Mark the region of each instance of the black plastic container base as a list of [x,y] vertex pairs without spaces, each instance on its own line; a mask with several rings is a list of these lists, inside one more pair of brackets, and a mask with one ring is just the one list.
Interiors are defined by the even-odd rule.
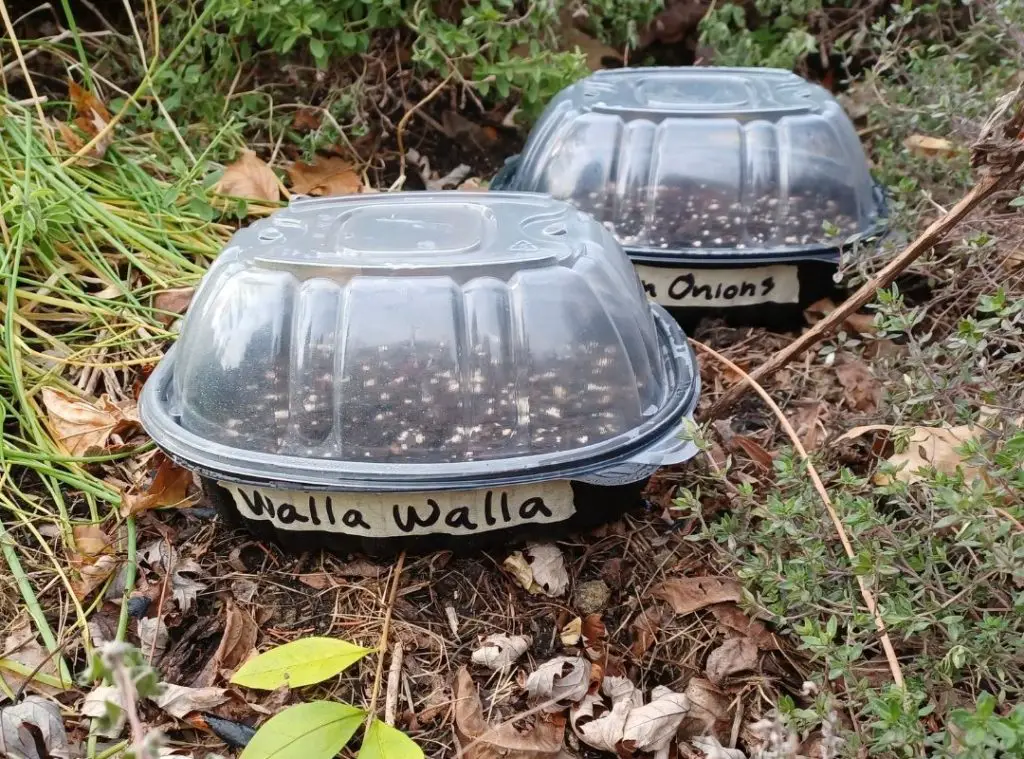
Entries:
[[205,496],[229,525],[246,529],[260,540],[275,544],[286,552],[295,553],[324,550],[339,554],[359,554],[379,558],[393,557],[402,551],[414,555],[446,550],[459,554],[469,554],[497,546],[508,547],[531,540],[551,540],[570,533],[584,531],[621,518],[626,513],[642,507],[645,502],[642,495],[649,479],[618,486],[595,485],[571,480],[576,513],[568,519],[559,522],[530,524],[466,535],[440,533],[403,537],[374,538],[333,532],[299,531],[280,529],[269,521],[249,518],[240,513],[229,491],[212,479],[201,478]]
[[[795,268],[799,285],[796,301],[787,303],[768,302],[752,305],[722,305],[698,306],[699,298],[721,296],[686,280],[681,280],[672,291],[686,305],[672,305],[672,296],[665,292],[658,292],[652,283],[644,282],[646,291],[662,305],[687,333],[691,334],[702,320],[710,318],[722,319],[731,327],[751,326],[781,332],[796,330],[806,326],[804,312],[807,307],[824,298],[842,299],[845,290],[833,281],[839,267],[837,262],[810,260],[747,263],[730,265],[722,263],[678,264],[664,264],[634,259],[634,263],[650,269],[663,269],[668,272],[678,271],[681,278],[690,272],[713,271],[769,271],[766,267],[782,266]],[[750,287],[763,287],[764,277],[758,274],[751,278]],[[693,295],[696,288],[699,296]]]

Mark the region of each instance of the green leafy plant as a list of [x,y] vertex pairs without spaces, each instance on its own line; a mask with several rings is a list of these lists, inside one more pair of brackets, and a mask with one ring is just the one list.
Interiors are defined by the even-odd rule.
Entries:
[[[241,759],[331,759],[346,745],[363,722],[367,723],[359,753],[359,759],[421,759],[424,753],[408,736],[356,706],[341,702],[320,700],[294,705],[274,716],[261,727],[242,753]],[[232,683],[262,690],[273,690],[282,686],[297,687],[319,683],[334,677],[372,651],[341,640],[322,637],[313,637],[293,641],[270,650],[248,661],[232,678]]]

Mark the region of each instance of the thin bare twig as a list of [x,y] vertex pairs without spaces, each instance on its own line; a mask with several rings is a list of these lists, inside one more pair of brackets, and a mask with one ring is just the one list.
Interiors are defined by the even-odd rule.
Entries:
[[396,718],[404,650],[401,640],[396,640],[391,650],[391,662],[388,675],[385,703],[385,711],[384,722],[390,726],[394,726]]
[[399,554],[391,580],[378,648],[377,665],[367,713],[366,729],[369,729],[375,717],[377,699],[379,695],[383,671],[384,654],[387,650],[387,643],[390,630],[390,625],[405,558],[405,551]]
[[[851,561],[856,561],[856,556],[841,520],[837,514],[825,487],[807,452],[801,442],[795,430],[789,422],[780,408],[761,385],[757,383],[754,375],[749,375],[733,362],[708,346],[691,339],[691,343],[698,349],[739,375],[742,379],[741,386],[748,385],[757,392],[775,415],[797,451],[806,464],[808,473],[817,492],[824,504],[847,555]],[[874,596],[861,576],[857,574],[856,579],[866,605],[873,617],[895,684],[901,688],[905,684],[901,668]]]

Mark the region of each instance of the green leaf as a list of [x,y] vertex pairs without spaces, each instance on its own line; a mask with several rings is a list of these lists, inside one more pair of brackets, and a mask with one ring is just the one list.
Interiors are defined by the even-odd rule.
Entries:
[[292,688],[321,682],[336,675],[368,654],[370,650],[341,640],[323,637],[311,637],[294,641],[270,650],[245,663],[232,678],[232,683],[252,688],[272,690],[286,684]]
[[357,759],[423,759],[424,753],[415,742],[403,733],[379,720],[374,719],[364,737]]
[[242,752],[240,759],[329,759],[337,754],[349,740],[366,716],[363,710],[348,704],[325,701],[318,701],[293,706],[273,717],[261,727]]

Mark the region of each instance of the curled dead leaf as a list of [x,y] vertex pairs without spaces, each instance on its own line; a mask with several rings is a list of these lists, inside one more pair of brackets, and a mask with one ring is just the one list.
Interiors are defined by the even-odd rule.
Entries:
[[[854,313],[844,319],[844,326],[852,332],[867,336],[877,333],[874,324],[875,318],[873,314]],[[805,319],[809,324],[813,325],[833,312],[838,307],[830,298],[824,298],[807,307],[804,312]]]
[[679,737],[684,738],[701,735],[714,734],[715,725],[724,726],[729,723],[729,697],[708,680],[695,677],[690,679],[684,692],[689,701],[690,709],[680,726]]
[[492,670],[499,670],[509,667],[519,659],[529,648],[532,643],[532,637],[523,635],[513,636],[502,634],[495,634],[487,636],[481,643],[481,645],[471,656],[473,662]]
[[41,392],[43,404],[47,413],[47,420],[55,438],[71,456],[85,456],[92,452],[102,452],[106,450],[111,437],[115,435],[123,436],[140,428],[135,403],[115,403],[105,394],[94,403],[56,388],[46,387]]
[[222,688],[191,688],[179,685],[164,683],[160,694],[151,699],[157,706],[168,714],[179,719],[183,719],[191,712],[208,710],[222,703],[227,700],[227,691]]
[[543,704],[543,711],[550,712],[562,711],[571,703],[579,702],[586,695],[589,688],[592,664],[583,657],[569,657],[561,656],[541,664],[528,678],[525,686],[531,702]]
[[[920,473],[922,469],[932,468],[944,474],[954,475],[959,467],[968,481],[982,475],[981,471],[975,466],[966,464],[963,457],[958,451],[964,444],[977,439],[985,432],[981,426],[958,426],[916,427],[912,428],[910,440],[905,450],[894,454],[888,459],[888,463],[900,469],[895,476],[897,480],[910,484],[922,481],[926,477]],[[876,484],[883,485],[889,484],[890,479],[888,475],[878,472],[874,478]]]
[[750,639],[762,650],[776,650],[780,648],[778,639],[768,629],[762,622],[752,619],[733,603],[711,605],[709,609],[720,624]]
[[360,193],[363,188],[362,179],[351,164],[342,158],[318,156],[312,164],[297,161],[287,168],[292,184],[292,191],[297,194],[316,196],[339,196]]
[[844,389],[847,405],[854,410],[866,413],[875,413],[881,404],[882,396],[881,386],[868,367],[863,363],[847,355],[836,367],[837,378]]
[[570,723],[573,730],[580,740],[593,748],[616,753],[624,734],[627,719],[631,711],[642,706],[643,702],[642,693],[626,678],[609,676],[603,679],[599,693],[590,693],[575,707],[570,711]]
[[957,150],[956,146],[947,139],[919,134],[912,134],[903,141],[903,146],[913,154],[927,158],[950,157],[956,154]]
[[736,673],[755,669],[759,658],[758,647],[751,639],[743,637],[727,639],[723,644],[709,654],[706,666],[706,674],[711,682],[718,684],[731,675]]
[[213,656],[193,682],[195,687],[207,687],[217,680],[222,672],[233,672],[246,660],[256,647],[259,629],[250,612],[229,601],[225,608],[225,626],[220,642]]
[[561,551],[554,544],[532,544],[526,548],[526,556],[518,550],[505,559],[503,565],[515,578],[520,585],[533,594],[541,593],[554,597],[563,596],[568,587],[569,580]]
[[456,730],[460,735],[464,759],[553,759],[560,753],[563,744],[564,720],[540,718],[538,714],[531,717],[532,724],[517,727],[517,722],[513,719],[497,725],[490,725],[483,716],[483,708],[478,691],[467,669],[462,666],[456,677],[454,688]]
[[647,607],[634,621],[631,626],[633,631],[633,641],[630,650],[634,657],[640,659],[657,640],[657,634],[664,622],[667,615],[665,609],[659,605]]
[[603,660],[607,654],[607,630],[600,614],[596,613],[587,616],[582,622],[581,631],[583,640],[588,657],[595,661]]
[[582,626],[583,622],[580,617],[574,617],[560,630],[560,640],[564,646],[574,646],[578,644],[582,636]]
[[688,614],[712,604],[727,602],[738,602],[742,596],[740,584],[730,578],[705,577],[677,578],[666,580],[652,590],[653,595],[666,601],[676,614]]
[[192,472],[181,467],[159,452],[153,460],[158,461],[155,476],[144,493],[124,493],[122,497],[121,515],[126,517],[157,508],[174,506],[182,507],[191,505],[188,494],[192,483]]
[[244,150],[240,158],[226,168],[224,174],[214,187],[214,191],[219,194],[234,197],[267,201],[277,203],[280,199],[280,185],[273,171],[254,151]]
[[[112,118],[106,106],[91,92],[83,88],[73,81],[69,80],[68,90],[73,109],[77,115],[73,124],[84,133],[90,141],[106,129]],[[113,132],[110,131],[92,147],[88,155],[92,159],[102,159],[113,140]],[[86,144],[79,140],[75,134],[75,141],[70,140],[67,133],[74,134],[66,126],[62,125],[61,133],[70,148],[77,152]],[[77,147],[72,146],[77,142]]]
[[181,315],[187,310],[195,291],[195,287],[187,287],[161,291],[155,294],[153,301],[153,308],[167,313],[157,316],[165,325],[173,322],[176,315]]

